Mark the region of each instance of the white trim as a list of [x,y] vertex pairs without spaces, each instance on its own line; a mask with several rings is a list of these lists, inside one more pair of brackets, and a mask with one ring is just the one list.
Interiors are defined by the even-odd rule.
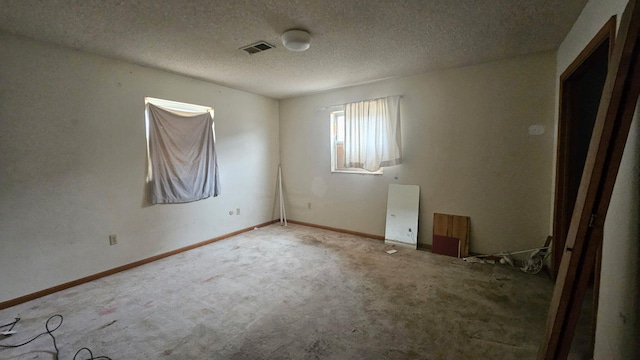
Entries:
[[379,170],[372,172],[362,169],[364,170],[346,170],[332,169],[332,173],[356,174],[367,175],[384,175],[383,170],[381,167]]
[[404,242],[395,240],[387,239],[385,239],[384,242],[385,245],[395,245],[406,248],[417,250],[417,242],[415,243]]

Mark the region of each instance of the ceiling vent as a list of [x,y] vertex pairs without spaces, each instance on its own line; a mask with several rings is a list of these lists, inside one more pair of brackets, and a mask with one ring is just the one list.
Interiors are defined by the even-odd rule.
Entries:
[[242,47],[240,49],[245,51],[250,54],[253,54],[265,51],[274,48],[275,46],[263,41],[261,41],[256,43]]

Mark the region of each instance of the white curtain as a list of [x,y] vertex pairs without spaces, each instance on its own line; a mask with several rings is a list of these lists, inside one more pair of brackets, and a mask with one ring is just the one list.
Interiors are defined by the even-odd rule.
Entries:
[[148,148],[149,170],[148,179],[150,186],[150,204],[167,203],[181,203],[199,200],[219,195],[220,189],[213,123],[211,112],[197,113],[183,113],[148,104]]
[[345,167],[360,168],[370,171],[376,171],[381,167],[396,165],[401,163],[400,122],[399,108],[400,96],[389,97],[346,104],[345,109],[345,138],[344,142],[345,156]]

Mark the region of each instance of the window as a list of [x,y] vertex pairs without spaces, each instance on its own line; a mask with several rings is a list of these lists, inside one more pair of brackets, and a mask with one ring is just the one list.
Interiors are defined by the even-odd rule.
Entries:
[[345,121],[344,110],[340,110],[331,112],[331,159],[331,172],[344,173],[379,174],[383,174],[383,170],[381,167],[375,171],[369,171],[361,168],[353,167],[345,167],[345,149],[344,145],[345,137]]
[[150,204],[167,203],[182,203],[195,201],[218,195],[220,190],[215,142],[215,138],[212,108],[189,104],[150,98],[145,98],[145,117],[147,148],[147,183],[149,187],[149,200]]
[[401,164],[400,141],[399,95],[391,97],[362,101],[343,105],[340,110],[330,112],[331,134],[331,171],[341,173],[383,174],[383,167]]

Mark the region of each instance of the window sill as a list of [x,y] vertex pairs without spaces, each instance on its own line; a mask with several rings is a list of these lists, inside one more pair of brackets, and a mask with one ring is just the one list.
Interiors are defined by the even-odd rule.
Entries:
[[374,172],[365,171],[349,170],[331,170],[331,173],[342,174],[351,174],[370,175],[383,175],[383,171],[379,170]]

